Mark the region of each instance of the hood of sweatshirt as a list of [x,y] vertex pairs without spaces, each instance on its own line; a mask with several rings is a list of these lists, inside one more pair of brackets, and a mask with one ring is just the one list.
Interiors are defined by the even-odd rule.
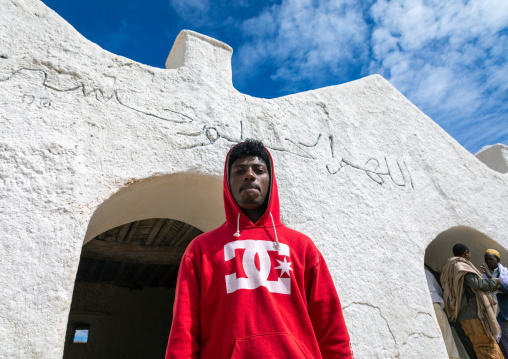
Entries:
[[228,171],[229,165],[229,159],[232,148],[227,155],[224,168],[223,191],[224,204],[226,220],[226,226],[233,228],[240,234],[243,229],[281,226],[278,192],[273,160],[271,155],[268,151],[270,163],[270,188],[268,194],[269,199],[266,210],[262,217],[255,223],[254,223],[246,216],[233,197],[229,184],[229,175]]

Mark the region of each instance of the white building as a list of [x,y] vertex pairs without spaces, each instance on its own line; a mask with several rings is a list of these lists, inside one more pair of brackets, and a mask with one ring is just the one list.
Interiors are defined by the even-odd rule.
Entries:
[[[508,256],[508,200],[507,147],[501,145],[477,155],[493,169],[474,157],[378,74],[349,83],[270,100],[249,97],[233,89],[229,45],[196,33],[182,30],[169,55],[165,69],[152,68],[107,52],[87,40],[44,4],[35,0],[0,1],[0,164],[0,286],[0,358],[57,358],[64,357],[154,358],[163,356],[171,321],[172,297],[178,262],[186,244],[197,234],[222,224],[222,171],[225,155],[232,144],[248,137],[262,140],[272,151],[280,189],[282,219],[287,225],[310,236],[324,254],[337,287],[357,358],[446,358],[446,353],[430,300],[423,269],[424,262],[439,271],[457,241],[467,244],[473,250],[473,262],[479,267],[485,248],[499,249],[502,263]],[[72,344],[75,329],[89,330],[88,344]]]

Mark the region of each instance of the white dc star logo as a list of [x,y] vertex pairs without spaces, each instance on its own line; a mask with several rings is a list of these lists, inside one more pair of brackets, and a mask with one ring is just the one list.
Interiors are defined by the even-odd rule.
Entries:
[[283,278],[279,277],[276,281],[272,280],[268,280],[272,269],[272,261],[269,252],[278,252],[278,256],[285,257],[290,255],[290,248],[285,244],[281,243],[276,247],[274,241],[266,241],[249,239],[230,242],[224,245],[224,258],[226,262],[231,260],[236,257],[236,249],[244,249],[240,265],[243,267],[246,277],[237,277],[237,272],[225,275],[226,287],[227,293],[232,293],[238,290],[243,289],[252,290],[262,286],[266,288],[272,293],[287,294],[291,294],[291,279],[288,271],[292,271],[291,264],[284,258],[284,262],[278,261],[280,265],[276,269],[281,269],[283,273],[287,273],[288,277]]
[[284,257],[284,262],[281,261],[277,259],[278,263],[279,261],[279,266],[274,268],[277,269],[281,269],[281,273],[280,276],[281,278],[284,273],[287,273],[288,276],[290,276],[289,271],[293,271],[293,269],[291,267],[291,262],[288,263],[286,259],[286,257]]

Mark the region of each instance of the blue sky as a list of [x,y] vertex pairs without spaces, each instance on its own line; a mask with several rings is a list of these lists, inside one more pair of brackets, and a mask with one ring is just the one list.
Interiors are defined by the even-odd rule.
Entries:
[[88,342],[88,338],[89,330],[75,330],[75,334],[74,337],[73,342],[87,343]]
[[218,0],[123,0],[90,0],[77,2],[65,0],[44,0],[45,4],[54,10],[87,38],[109,51],[155,67],[163,68],[172,45],[181,29],[190,29],[218,39],[233,47],[233,82],[236,89],[251,96],[271,98],[351,81],[376,73],[382,75],[469,151],[475,153],[483,146],[498,143],[508,144],[508,0],[384,0],[368,1],[346,0]]

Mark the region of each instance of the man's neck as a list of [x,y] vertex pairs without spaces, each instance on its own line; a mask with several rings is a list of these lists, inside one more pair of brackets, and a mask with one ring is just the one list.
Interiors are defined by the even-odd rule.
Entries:
[[266,209],[264,206],[262,208],[254,209],[242,209],[242,210],[247,217],[254,223],[256,223],[263,215]]

